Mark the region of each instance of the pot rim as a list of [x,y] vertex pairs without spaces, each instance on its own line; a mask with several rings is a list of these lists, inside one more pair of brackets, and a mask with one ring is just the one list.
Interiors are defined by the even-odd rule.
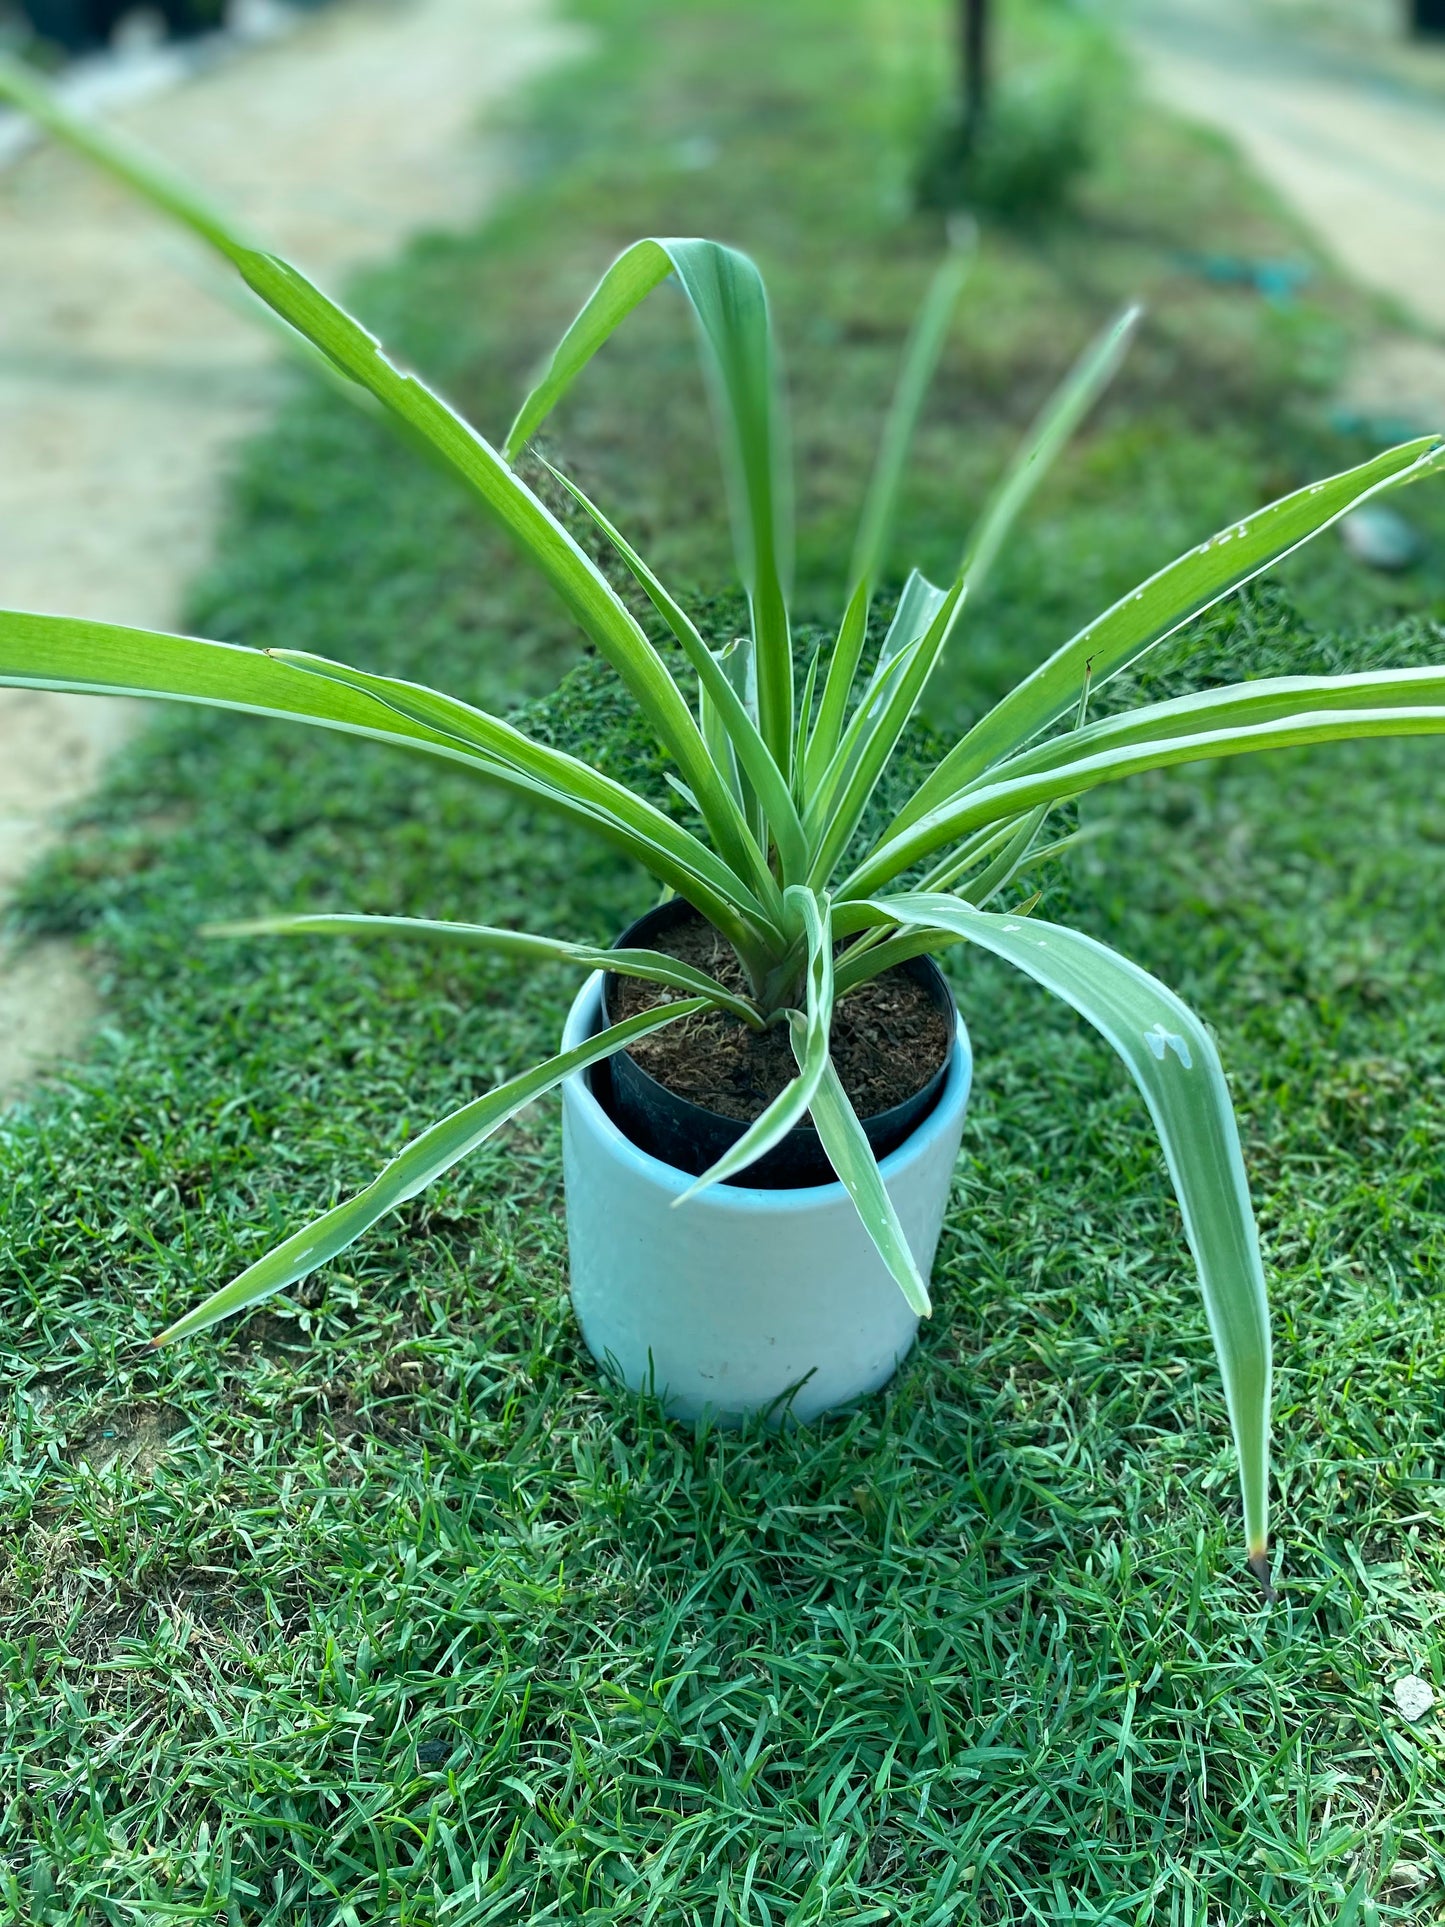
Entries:
[[[879,1162],[884,1181],[919,1158],[947,1129],[966,1104],[971,1085],[973,1061],[969,1035],[961,1014],[957,1016],[955,1043],[948,1057],[944,1083],[930,1111],[905,1141]],[[692,1176],[638,1148],[607,1113],[591,1089],[586,1071],[575,1071],[563,1081],[565,1100],[576,1107],[579,1122],[604,1141],[613,1154],[660,1188],[680,1196],[697,1180]],[[764,1189],[735,1183],[715,1184],[691,1203],[720,1211],[759,1213],[831,1208],[849,1198],[844,1184],[836,1179],[823,1185]],[[563,1032],[563,1050],[578,1046],[596,1033],[601,1016],[603,972],[599,969],[585,980],[571,1005]]]
[[[676,1091],[653,1076],[629,1049],[615,1054],[628,1061],[628,1078],[635,1096],[641,1093],[708,1138],[731,1126],[731,1138],[741,1137],[746,1124]],[[912,1131],[942,1098],[949,1061],[947,1054],[918,1089],[898,1102],[859,1118],[871,1139],[893,1137],[895,1150],[908,1141]],[[656,947],[653,931],[643,929],[657,918],[701,915],[685,899],[673,897],[653,906],[633,921],[615,942],[613,948]],[[894,967],[935,986],[942,999],[940,1013],[945,1015],[951,1032],[956,1032],[958,1011],[953,989],[934,957],[925,953]],[[813,1157],[823,1159],[815,1125],[806,1116],[763,1158],[766,1165],[799,1143],[811,1143]],[[610,1020],[609,998],[623,973],[603,970],[602,1020]],[[749,1188],[815,1188],[778,1180]],[[901,1127],[906,1131],[902,1138],[895,1135]]]

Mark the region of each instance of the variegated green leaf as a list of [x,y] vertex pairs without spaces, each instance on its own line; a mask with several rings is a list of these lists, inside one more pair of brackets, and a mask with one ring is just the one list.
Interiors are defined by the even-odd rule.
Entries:
[[1085,350],[1046,403],[983,510],[966,547],[960,572],[975,603],[1012,527],[1057,458],[1119,368],[1140,319],[1141,310],[1132,306],[1117,317]]
[[909,453],[924,404],[971,262],[975,238],[971,232],[965,245],[951,245],[933,278],[907,340],[897,383],[881,437],[860,520],[849,573],[850,592],[875,586],[885,561]]
[[901,831],[1075,708],[1087,683],[1096,689],[1195,616],[1299,548],[1363,502],[1387,489],[1414,482],[1438,470],[1445,459],[1445,440],[1428,435],[1395,447],[1352,469],[1280,499],[1190,550],[1113,606],[1062,647],[987,713],[926,779],[895,821],[893,832]]
[[786,891],[786,903],[802,923],[806,946],[805,991],[805,1060],[797,1078],[790,1081],[732,1146],[674,1201],[677,1207],[705,1188],[740,1174],[774,1147],[806,1116],[828,1063],[829,1038],[833,1006],[833,950],[827,899],[799,885]]
[[[1172,735],[1153,735],[1160,716],[1143,711],[1091,725],[1064,738],[1056,761],[1053,743],[1018,758],[1024,773],[1014,775],[1006,762],[961,794],[880,843],[839,891],[841,901],[864,896],[979,827],[1149,770],[1189,762],[1366,737],[1437,734],[1445,730],[1445,671],[1421,670],[1358,678],[1280,679],[1253,709],[1248,685],[1208,692],[1158,706]],[[1280,693],[1278,683],[1298,684],[1292,696]],[[1137,739],[1130,727],[1138,717]]]
[[663,852],[689,880],[684,892],[692,901],[694,888],[704,887],[712,902],[729,906],[722,912],[724,933],[756,949],[756,938],[741,936],[740,916],[766,932],[772,925],[767,911],[731,868],[692,833],[632,791],[577,758],[533,740],[513,726],[439,692],[400,679],[378,676],[302,652],[274,651],[278,659],[314,675],[361,690],[435,732],[476,747],[499,764],[515,768],[560,797],[621,823],[628,831]]
[[1265,1280],[1234,1113],[1218,1052],[1202,1023],[1176,995],[1148,973],[1090,937],[1054,924],[981,912],[941,893],[907,893],[875,900],[873,907],[898,925],[944,932],[1000,955],[1074,1008],[1102,1034],[1124,1061],[1144,1097],[1162,1144],[1194,1257],[1221,1371],[1239,1460],[1248,1551],[1266,1584],[1271,1354]]
[[[912,1310],[920,1317],[930,1316],[932,1308],[926,1280],[922,1277],[893,1203],[889,1197],[871,1145],[831,1061],[827,1062],[812,1098],[809,1114],[835,1173],[852,1198],[870,1238]],[[791,1041],[801,1071],[806,1071],[808,1060],[807,1021],[795,1011],[789,1015]]]
[[400,1152],[364,1190],[331,1209],[287,1239],[151,1342],[157,1346],[193,1335],[248,1308],[305,1277],[338,1255],[381,1218],[414,1196],[474,1150],[519,1111],[574,1072],[603,1059],[638,1038],[707,1007],[705,998],[691,998],[643,1012],[548,1060],[430,1126]]
[[[706,710],[699,713],[700,727],[720,776],[733,760],[742,769],[761,808],[767,829],[777,846],[784,881],[800,880],[806,868],[806,851],[801,823],[790,790],[761,736],[752,706],[744,702],[718,653],[710,650],[688,615],[626,539],[573,482],[549,463],[550,470],[603,532],[668,625],[699,679]],[[759,857],[756,845],[740,854],[729,852],[732,861],[752,878],[757,889]],[[709,734],[709,717],[714,717],[726,740],[726,763],[719,755],[724,746]],[[747,822],[739,815],[739,823],[745,832]]]
[[714,242],[700,239],[650,239],[638,242],[615,261],[569,329],[542,378],[524,402],[506,444],[513,454],[536,429],[600,346],[654,286],[675,272],[699,325],[704,367],[716,412],[740,568],[752,604],[762,736],[785,778],[791,773],[793,689],[786,584],[791,562],[791,506],[786,439],[766,298],[761,277],[748,256]]
[[458,943],[531,963],[559,962],[583,970],[609,970],[709,998],[710,1002],[757,1029],[762,1023],[755,1005],[732,992],[711,975],[665,953],[643,948],[601,948],[514,930],[468,923],[401,916],[314,912],[252,918],[204,926],[200,935],[219,938],[334,936],[361,940],[395,938]]

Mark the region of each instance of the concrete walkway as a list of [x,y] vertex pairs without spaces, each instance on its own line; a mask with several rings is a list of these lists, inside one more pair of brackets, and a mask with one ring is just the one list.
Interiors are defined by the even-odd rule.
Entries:
[[1351,382],[1350,403],[1365,414],[1416,421],[1422,428],[1445,427],[1445,98],[1440,85],[1445,62],[1435,50],[1391,46],[1388,62],[1308,38],[1303,26],[1287,33],[1257,6],[1234,0],[1140,0],[1127,19],[1146,83],[1166,105],[1229,136],[1257,171],[1310,226],[1328,252],[1357,280],[1391,299],[1438,343],[1403,331],[1372,346]]
[[[274,345],[205,287],[221,276],[199,249],[69,154],[41,144],[19,152],[0,176],[0,605],[174,627],[184,586],[206,561],[215,535],[229,449],[264,420],[277,394]],[[248,47],[111,116],[330,287],[355,266],[391,253],[409,232],[474,220],[508,183],[507,145],[486,126],[536,71],[569,50],[571,36],[549,17],[544,0],[340,0],[279,42]],[[58,820],[95,782],[108,752],[136,725],[140,706],[119,701],[0,690],[0,900],[55,834]],[[39,1062],[74,1048],[93,1018],[94,994],[68,947],[44,943],[0,964],[0,1095],[15,1088]]]

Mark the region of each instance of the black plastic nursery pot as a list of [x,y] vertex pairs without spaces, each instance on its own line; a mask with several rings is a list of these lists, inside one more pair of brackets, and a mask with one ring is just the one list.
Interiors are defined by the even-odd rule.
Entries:
[[[639,1064],[629,1052],[623,1050],[592,1070],[591,1081],[597,1100],[636,1146],[680,1171],[698,1176],[716,1162],[747,1131],[748,1123],[704,1107],[668,1089]],[[729,1182],[747,1188],[775,1190],[834,1183],[836,1174],[811,1123],[797,1126],[757,1162]],[[946,1081],[952,1049],[927,1081],[909,1099],[860,1120],[873,1151],[880,1159],[899,1148],[933,1110]],[[698,914],[684,899],[671,899],[649,910],[618,937],[613,948],[667,948],[661,938]],[[921,956],[894,967],[924,988],[932,1005],[945,1017],[950,1038],[957,1033],[957,1011],[949,984],[931,958]],[[607,972],[603,981],[603,1017],[608,1025],[616,1022],[617,973]]]

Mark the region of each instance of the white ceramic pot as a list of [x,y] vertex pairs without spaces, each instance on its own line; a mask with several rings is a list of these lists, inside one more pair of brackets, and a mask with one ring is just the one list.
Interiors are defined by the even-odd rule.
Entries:
[[[583,1072],[564,1083],[564,1165],[573,1304],[591,1354],[630,1388],[654,1390],[671,1416],[693,1420],[707,1410],[723,1424],[774,1407],[805,1421],[884,1385],[914,1342],[918,1322],[872,1246],[841,1183],[777,1191],[719,1184],[674,1209],[692,1177],[636,1148],[604,1111]],[[906,1142],[882,1161],[881,1170],[920,1269],[928,1276],[937,1247],[973,1071],[969,1040],[961,1018],[947,1079],[935,1108]],[[562,1048],[582,1044],[601,1024],[601,975],[586,982],[569,1012]]]

